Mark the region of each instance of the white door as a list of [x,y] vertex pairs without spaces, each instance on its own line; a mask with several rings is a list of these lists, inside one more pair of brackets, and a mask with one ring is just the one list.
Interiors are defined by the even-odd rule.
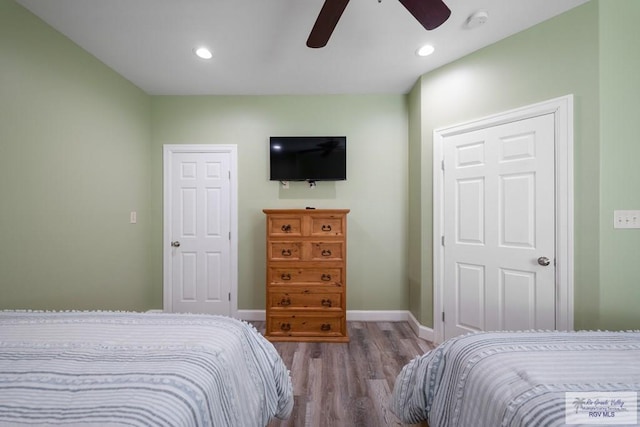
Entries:
[[444,174],[443,178],[444,260],[443,306],[444,310],[444,339],[472,331],[540,329],[555,329],[556,286],[555,279],[555,209],[554,114],[540,116],[449,136],[443,140]]
[[235,277],[234,268],[235,264],[232,237],[233,211],[231,177],[233,159],[232,153],[225,151],[204,151],[205,147],[185,148],[178,146],[165,147],[165,278],[165,311],[232,315],[232,294]]

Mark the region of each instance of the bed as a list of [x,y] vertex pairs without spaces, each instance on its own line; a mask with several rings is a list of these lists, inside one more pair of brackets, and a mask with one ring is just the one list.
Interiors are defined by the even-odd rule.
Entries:
[[0,426],[31,425],[122,426],[236,426],[240,427],[265,426],[274,418],[287,418],[292,411],[293,403],[291,380],[287,369],[274,347],[248,323],[222,316],[182,314],[103,312],[34,312],[0,311]]
[[[396,380],[391,400],[391,409],[403,422],[412,423],[427,421],[430,427],[464,426],[565,426],[567,421],[566,416],[573,416],[570,399],[572,395],[588,392],[609,393],[630,393],[634,397],[624,410],[637,404],[637,394],[640,390],[640,332],[612,332],[586,331],[582,332],[518,332],[474,333],[453,338],[405,365]],[[576,416],[584,417],[583,406],[575,406]]]

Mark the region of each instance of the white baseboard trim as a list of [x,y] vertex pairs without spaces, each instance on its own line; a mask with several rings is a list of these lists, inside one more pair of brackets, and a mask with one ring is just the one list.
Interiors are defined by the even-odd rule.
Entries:
[[[372,311],[370,310],[349,310],[347,313],[347,321],[409,321],[408,311],[400,310],[395,311],[391,310]],[[263,321],[266,319],[265,310],[238,310],[235,317],[248,321]]]
[[237,310],[234,317],[246,321],[265,321],[266,317],[265,310]]
[[426,327],[420,324],[410,311],[407,311],[408,315],[408,319],[407,320],[414,331],[418,337],[423,339],[429,341],[433,342],[435,337],[434,330],[431,328]]
[[[420,324],[410,311],[406,310],[347,310],[347,321],[386,321],[390,322],[401,321],[407,321],[417,336],[428,341],[433,341],[434,337],[434,330]],[[266,321],[265,310],[237,310],[235,317],[246,321]]]
[[352,310],[348,310],[346,314],[347,321],[386,321],[390,322],[399,321],[407,321],[408,319],[407,315],[408,311],[400,310]]

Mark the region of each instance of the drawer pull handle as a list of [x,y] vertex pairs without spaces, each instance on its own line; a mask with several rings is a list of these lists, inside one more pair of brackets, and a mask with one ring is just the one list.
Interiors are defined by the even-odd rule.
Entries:
[[282,323],[280,327],[282,331],[284,331],[286,332],[291,330],[291,325],[288,323]]
[[332,301],[329,299],[322,299],[321,304],[322,306],[327,307],[332,307]]
[[323,331],[330,331],[331,329],[331,324],[322,324],[320,328]]
[[321,276],[321,280],[324,281],[330,281],[331,279],[331,275],[329,274],[322,274]]
[[280,305],[283,306],[287,306],[291,305],[291,301],[290,298],[282,298],[281,302],[280,300]]
[[281,226],[281,230],[284,232],[291,232],[291,228],[292,228],[290,224],[285,224]]
[[289,249],[282,249],[281,254],[285,257],[290,257],[292,254],[291,250]]
[[291,280],[291,275],[288,273],[282,273],[281,275],[281,279],[284,280]]
[[331,225],[327,225],[323,224],[321,228],[321,230],[326,232],[330,232],[332,229]]
[[332,254],[331,250],[330,250],[324,249],[326,250],[322,250],[321,255],[322,253],[322,256],[326,257],[330,257]]

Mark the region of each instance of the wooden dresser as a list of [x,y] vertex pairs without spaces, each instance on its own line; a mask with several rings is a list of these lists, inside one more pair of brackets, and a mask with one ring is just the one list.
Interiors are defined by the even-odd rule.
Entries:
[[272,341],[315,341],[348,342],[346,322],[346,218],[349,209],[289,209],[285,210],[265,209],[267,242],[266,305],[266,337]]

